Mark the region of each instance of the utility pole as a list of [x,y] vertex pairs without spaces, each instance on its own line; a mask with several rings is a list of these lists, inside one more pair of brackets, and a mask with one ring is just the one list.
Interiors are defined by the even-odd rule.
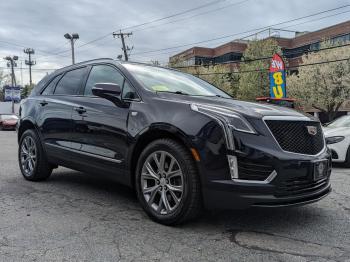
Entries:
[[34,49],[30,48],[26,48],[28,49],[24,49],[24,53],[28,54],[29,59],[27,60],[25,60],[25,64],[29,66],[29,72],[30,86],[32,86],[32,71],[31,67],[36,64],[36,62],[32,60],[31,54],[32,56],[35,52]]
[[8,56],[7,55],[4,59],[8,61],[7,66],[10,67],[11,67],[11,91],[12,109],[12,113],[14,113],[14,88],[16,85],[16,80],[14,72],[14,67],[18,66],[17,65],[16,61],[18,60],[18,56],[12,56],[14,57]]
[[125,37],[128,37],[132,35],[132,32],[127,33],[123,33],[120,31],[119,33],[115,33],[114,31],[113,35],[114,39],[116,37],[120,38],[122,42],[122,47],[123,45],[122,49],[124,53],[124,60],[127,61],[128,61],[128,51],[132,50],[133,48],[134,47],[130,48],[129,47],[125,45]]
[[72,64],[75,64],[75,57],[74,48],[74,44],[77,39],[79,39],[79,34],[75,33],[70,34],[68,33],[67,33],[63,36],[67,39],[70,40],[71,45],[72,57]]

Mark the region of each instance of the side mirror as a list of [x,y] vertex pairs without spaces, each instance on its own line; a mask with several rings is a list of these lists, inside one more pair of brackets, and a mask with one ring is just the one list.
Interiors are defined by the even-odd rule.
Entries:
[[118,96],[121,94],[121,88],[118,84],[110,83],[97,83],[93,86],[92,90],[92,94],[97,96],[104,97],[107,95]]
[[93,86],[92,90],[92,94],[99,97],[104,98],[110,101],[119,107],[124,107],[127,105],[118,97],[121,93],[121,88],[118,84],[110,83],[97,83]]

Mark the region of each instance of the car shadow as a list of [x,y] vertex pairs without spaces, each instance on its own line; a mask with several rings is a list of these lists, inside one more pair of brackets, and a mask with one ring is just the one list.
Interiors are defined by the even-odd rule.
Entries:
[[[306,225],[315,223],[315,219],[322,219],[322,214],[323,210],[315,207],[316,204],[306,206],[285,208],[260,208],[256,207],[242,210],[232,210],[226,211],[220,210],[208,211],[204,211],[198,219],[180,226],[184,228],[189,228],[207,226],[211,225],[215,227],[220,225],[225,227],[229,231],[241,230],[254,231],[266,231],[279,229],[283,230],[287,225],[291,231],[294,226],[298,228],[301,224]],[[62,192],[68,187],[78,191],[82,194],[87,201],[95,201],[94,197],[97,193],[99,197],[99,201],[105,201],[110,204],[127,203],[129,207],[143,213],[143,211],[140,207],[134,190],[104,177],[98,177],[94,175],[73,171],[67,169],[56,174],[54,173],[46,183],[57,186],[59,191]]]
[[136,195],[133,189],[102,176],[101,177],[91,174],[75,171],[66,168],[63,172],[56,173],[54,169],[52,176],[45,182],[52,185],[54,184],[58,187],[62,188],[62,193],[67,186],[72,189],[76,190],[81,194],[88,197],[91,195],[92,199],[95,194],[108,196],[108,201],[114,198],[118,198],[118,199],[132,202],[138,205]]

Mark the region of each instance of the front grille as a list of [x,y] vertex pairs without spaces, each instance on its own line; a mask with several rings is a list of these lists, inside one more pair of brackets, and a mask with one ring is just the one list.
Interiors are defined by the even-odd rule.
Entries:
[[249,180],[264,181],[273,171],[274,170],[272,166],[267,164],[255,163],[251,161],[249,161],[244,158],[238,158],[238,179]]
[[[311,155],[314,155],[320,152],[324,147],[324,139],[320,123],[316,122],[308,121],[297,121],[275,120],[265,120],[266,123],[270,130],[282,149],[285,151],[296,153]],[[308,126],[312,126],[316,127],[317,133],[314,135],[309,134],[308,130]]]
[[289,196],[314,192],[328,185],[329,180],[329,176],[326,176],[328,177],[317,181],[315,181],[311,180],[306,177],[302,177],[289,179],[281,183],[282,184],[276,188],[275,195],[278,196]]

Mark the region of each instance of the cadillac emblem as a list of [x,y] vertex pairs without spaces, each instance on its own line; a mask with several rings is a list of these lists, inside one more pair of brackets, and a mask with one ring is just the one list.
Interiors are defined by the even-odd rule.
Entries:
[[317,133],[317,127],[315,126],[306,126],[307,130],[310,135],[315,136]]

